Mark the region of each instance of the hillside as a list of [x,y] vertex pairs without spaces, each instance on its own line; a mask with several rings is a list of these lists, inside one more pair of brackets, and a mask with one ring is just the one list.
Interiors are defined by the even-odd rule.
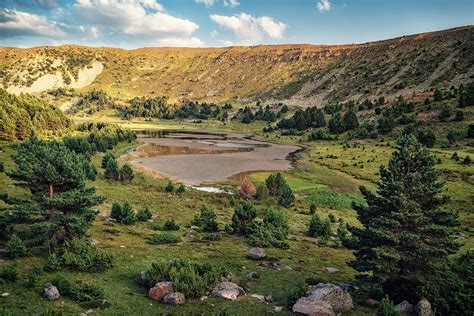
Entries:
[[284,101],[290,105],[303,106],[324,104],[331,101],[358,100],[383,95],[390,98],[429,90],[434,87],[450,88],[474,81],[474,26],[467,26],[453,29],[409,36],[357,45],[318,46],[312,45],[290,45],[213,48],[144,48],[130,51],[113,48],[96,48],[76,46],[40,47],[27,49],[13,48],[0,48],[0,82],[10,93],[39,92],[59,87],[70,87],[83,90],[102,89],[114,96],[125,97],[148,95],[165,95],[172,101],[184,99],[218,102],[232,100],[247,101],[259,98],[272,102]]

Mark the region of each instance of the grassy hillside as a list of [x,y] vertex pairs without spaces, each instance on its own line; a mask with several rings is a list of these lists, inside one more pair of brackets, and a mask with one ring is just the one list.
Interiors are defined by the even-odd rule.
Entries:
[[[410,94],[414,91],[426,91],[436,86],[449,87],[473,81],[474,47],[474,27],[468,26],[443,31],[409,36],[388,40],[357,45],[316,46],[312,45],[290,45],[214,48],[146,48],[129,51],[111,48],[93,48],[76,46],[42,47],[28,49],[0,48],[0,72],[3,86],[13,91],[26,91],[32,86],[39,91],[59,86],[67,86],[103,89],[114,96],[125,97],[148,95],[166,95],[173,101],[184,99],[219,102],[230,100],[245,100],[259,98],[270,100],[286,100],[295,105],[315,105],[337,100],[360,99],[382,95],[392,97],[401,94]],[[91,85],[88,79],[94,79]],[[103,69],[96,64],[103,64]]]

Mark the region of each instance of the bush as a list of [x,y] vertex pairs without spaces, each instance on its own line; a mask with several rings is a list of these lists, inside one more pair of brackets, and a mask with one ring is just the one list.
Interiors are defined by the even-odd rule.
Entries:
[[93,272],[102,272],[112,267],[113,260],[112,256],[101,251],[91,244],[89,240],[85,239],[78,239],[70,241],[66,241],[62,247],[48,258],[48,263],[45,265],[50,271],[54,271],[63,268],[69,269],[74,271]]
[[257,213],[251,201],[244,201],[242,204],[238,204],[234,207],[234,211],[231,222],[231,227],[234,234],[246,235],[248,226],[251,224],[256,217]]
[[185,192],[186,190],[184,185],[182,184],[181,183],[178,187],[176,192],[179,194],[181,194]]
[[38,279],[39,275],[43,272],[44,267],[40,265],[36,265],[30,270],[27,277],[28,279],[28,285],[32,287],[36,286]]
[[259,200],[263,200],[267,198],[269,194],[269,191],[266,185],[262,183],[260,183],[256,188],[256,198]]
[[117,161],[114,156],[114,158],[113,159],[109,159],[106,163],[106,166],[104,174],[105,178],[109,179],[118,180],[120,179],[120,172]]
[[471,160],[470,156],[466,156],[463,161],[464,166],[465,165],[467,165],[471,164],[472,160]]
[[175,188],[173,183],[170,181],[168,181],[168,183],[166,187],[165,188],[166,192],[172,193],[173,192]]
[[17,268],[16,264],[12,264],[14,265],[9,265],[0,270],[0,278],[10,282],[15,282],[18,280],[19,276],[18,268]]
[[148,207],[144,207],[137,212],[136,216],[136,220],[139,221],[146,221],[152,218],[152,214]]
[[311,220],[309,224],[307,235],[311,237],[329,237],[330,233],[331,233],[330,226],[330,220],[328,219],[322,221],[319,216],[316,213],[312,215]]
[[125,164],[120,170],[120,180],[125,181],[129,181],[133,180],[134,176],[134,172],[132,168],[127,164]]
[[273,196],[280,196],[282,193],[283,188],[286,183],[285,179],[281,173],[277,173],[269,176],[266,180],[266,185],[269,191],[269,194]]
[[163,233],[162,233],[155,235],[148,240],[148,243],[153,244],[168,244],[177,243],[181,241],[181,237],[171,233],[165,232]]
[[60,276],[50,282],[57,287],[62,296],[64,296],[78,302],[88,302],[105,299],[105,294],[104,290],[100,287],[96,285],[86,283],[77,285],[72,283],[64,277]]
[[311,203],[310,206],[309,210],[311,215],[315,214],[317,210],[317,207],[315,203]]
[[253,221],[249,227],[246,236],[247,245],[261,247],[273,247],[285,249],[289,249],[289,245],[286,241],[289,229],[288,223],[286,218],[282,212],[269,209],[264,218],[263,222]]
[[290,185],[285,184],[282,189],[282,193],[281,194],[278,198],[278,203],[284,207],[288,208],[289,207],[292,205],[295,199],[293,192],[289,186]]
[[168,231],[176,231],[180,229],[180,225],[175,222],[174,219],[171,219],[166,221],[163,227],[163,230]]
[[252,198],[256,196],[256,189],[254,185],[250,179],[246,177],[244,177],[240,182],[239,193],[242,198]]
[[27,252],[27,249],[25,244],[23,240],[15,234],[13,234],[10,238],[6,245],[6,247],[7,253],[9,257],[14,258],[25,256],[26,256]]
[[3,161],[0,161],[0,172],[4,172],[4,170],[5,170]]
[[116,159],[112,152],[106,152],[102,159],[101,166],[104,170],[105,168],[106,170],[107,164],[110,160],[114,160]]
[[148,271],[148,277],[145,283],[145,287],[149,288],[153,286],[158,282],[165,281],[169,281],[173,282],[175,291],[183,293],[188,298],[197,298],[208,294],[215,286],[219,282],[221,278],[227,276],[227,272],[224,268],[206,263],[202,263],[189,260],[172,260],[168,261],[160,261],[152,264],[150,269]]
[[400,314],[395,310],[395,307],[393,303],[388,297],[389,296],[385,296],[379,303],[378,305],[377,312],[377,316],[396,316]]
[[332,223],[336,223],[336,216],[335,218],[334,214],[330,213],[328,216],[329,221]]
[[204,232],[216,232],[219,230],[217,221],[216,220],[216,215],[212,209],[205,205],[203,205],[200,209],[200,213],[196,215],[195,216],[191,224],[200,227],[200,229]]
[[115,202],[116,203],[113,203],[110,216],[115,219],[119,223],[125,224],[127,225],[131,225],[135,223],[137,219],[132,207],[129,202],[125,202],[122,207],[119,203]]

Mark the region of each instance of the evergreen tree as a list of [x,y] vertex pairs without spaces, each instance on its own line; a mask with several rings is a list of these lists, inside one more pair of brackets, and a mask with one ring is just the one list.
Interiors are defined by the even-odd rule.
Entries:
[[106,166],[104,174],[105,178],[109,179],[118,180],[120,177],[120,172],[117,161],[114,156],[114,158],[113,159],[109,159],[106,164]]
[[333,115],[329,121],[328,126],[330,133],[335,134],[340,134],[344,132],[345,130],[345,124],[343,119],[340,113],[338,112],[334,114]]
[[355,129],[359,127],[359,123],[358,120],[354,107],[350,107],[348,111],[345,114],[343,118],[345,130],[350,130]]
[[120,180],[125,181],[129,181],[133,180],[134,176],[134,172],[130,165],[126,164],[121,168],[120,173]]
[[232,218],[231,227],[236,234],[246,235],[249,226],[257,216],[256,210],[253,205],[250,201],[245,201],[241,204],[237,204],[234,208],[234,212]]
[[126,225],[131,225],[135,223],[136,221],[136,215],[130,203],[128,201],[124,203],[122,209],[122,219],[120,222]]
[[101,167],[106,170],[107,164],[109,161],[110,160],[114,160],[115,158],[115,157],[112,152],[108,151],[109,152],[106,152],[102,159],[101,163]]
[[[19,223],[22,227],[21,232],[17,232],[20,237],[32,244],[42,244],[46,241],[51,242],[52,246],[57,246],[68,240],[84,236],[96,216],[96,212],[93,207],[103,202],[105,198],[95,195],[95,187],[86,187],[85,182],[91,164],[83,155],[79,155],[70,150],[62,142],[46,142],[38,139],[33,131],[28,140],[17,145],[16,152],[12,157],[15,164],[14,169],[7,175],[12,179],[19,182],[18,185],[29,189],[30,197],[16,198],[3,194],[2,199],[13,208],[0,219],[0,226],[6,227],[2,233],[9,234],[16,231]],[[25,225],[30,229],[24,230]]]
[[283,193],[283,188],[286,184],[286,182],[283,176],[280,172],[279,172],[275,174],[271,174],[265,181],[270,195],[275,196],[279,196]]
[[281,195],[278,198],[278,203],[283,206],[287,208],[292,205],[295,199],[295,197],[292,190],[289,185],[285,183],[285,185],[283,186]]
[[136,217],[137,221],[146,221],[152,218],[152,214],[148,207],[143,207],[145,208],[142,208],[137,212]]
[[218,224],[216,220],[217,216],[216,215],[212,209],[205,205],[203,205],[200,209],[200,213],[193,218],[192,224],[198,226],[204,232],[216,232],[220,229],[218,229]]
[[442,208],[448,199],[440,194],[444,184],[438,180],[439,173],[434,167],[438,159],[418,142],[413,135],[403,135],[397,141],[398,148],[393,154],[388,167],[382,166],[380,170],[381,180],[378,185],[377,194],[373,194],[363,187],[361,189],[368,205],[354,204],[362,227],[349,227],[353,237],[347,246],[355,250],[356,260],[350,263],[353,268],[362,273],[358,276],[366,287],[372,294],[381,297],[383,292],[397,300],[405,299],[417,302],[430,286],[430,279],[444,273],[448,263],[448,256],[456,252],[458,246],[453,237],[455,227],[459,224],[456,214]]

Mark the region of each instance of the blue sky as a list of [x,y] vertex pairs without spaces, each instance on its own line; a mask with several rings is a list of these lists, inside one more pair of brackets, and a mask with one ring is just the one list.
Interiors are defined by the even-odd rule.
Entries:
[[79,44],[83,45],[120,47],[128,49],[149,46],[190,46],[194,47],[294,43],[329,44],[360,43],[417,33],[474,24],[474,0],[400,0],[394,1],[372,0],[0,0],[0,45],[24,47],[44,45]]

